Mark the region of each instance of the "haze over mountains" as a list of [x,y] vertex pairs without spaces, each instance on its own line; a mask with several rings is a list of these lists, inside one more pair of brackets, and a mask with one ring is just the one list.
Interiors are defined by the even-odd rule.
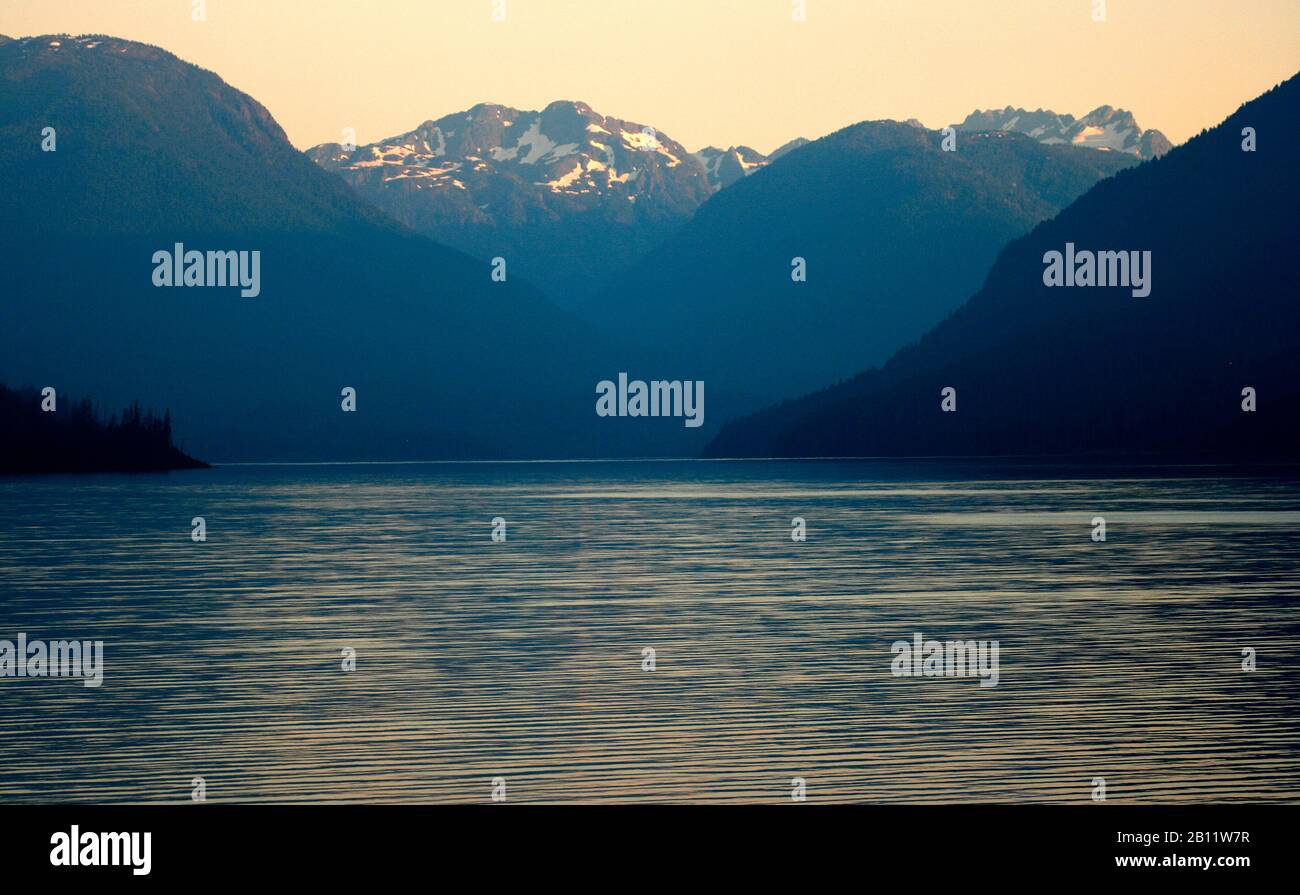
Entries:
[[[850,129],[818,141],[792,140],[767,157],[744,145],[691,152],[650,126],[600,115],[584,103],[554,102],[539,113],[486,104],[427,123],[410,133],[351,151],[332,143],[307,151],[310,158],[341,175],[371,201],[421,232],[485,259],[499,256],[592,324],[641,343],[659,364],[692,378],[711,377],[713,405],[725,416],[849,375],[919,336],[973,291],[1003,243],[1064,207],[1097,180],[1133,163],[1140,153],[1120,148],[1129,131],[1127,113],[1086,119],[1104,126],[1116,152],[1096,152],[1041,132],[1032,139],[963,132],[963,151],[940,154],[939,138],[916,121],[875,123],[873,134],[901,134],[902,143],[873,145],[865,122],[851,151],[828,152],[826,146],[846,146]],[[792,294],[788,266],[800,246],[819,249],[816,272]],[[930,277],[932,239],[946,243],[946,277]],[[753,346],[779,347],[779,356],[752,370]],[[740,197],[725,195],[760,171],[765,188],[750,188]],[[863,167],[868,157],[885,170],[872,172]],[[1017,120],[989,122],[1014,129]]]
[[[504,257],[564,306],[639,261],[678,230],[710,195],[751,175],[811,141],[797,137],[766,155],[748,146],[706,147],[694,153],[650,125],[604,116],[583,102],[555,101],[539,112],[486,103],[427,122],[409,132],[354,148],[331,142],[306,150],[312,161],[339,174],[372,204],[421,233],[483,259]],[[1039,142],[1118,152],[1145,159],[1163,155],[1171,146],[1160,131],[1140,129],[1130,112],[1104,105],[1080,119],[1043,110],[1006,109],[974,112],[955,128],[965,133],[1003,131],[1027,134]]]
[[[579,302],[578,311],[610,331],[640,340],[663,367],[710,383],[712,412],[726,416],[816,388],[881,361],[938,322],[978,288],[999,250],[1010,240],[1057,213],[1103,178],[1138,162],[1130,155],[1043,144],[1016,133],[963,134],[953,152],[942,149],[943,134],[913,124],[884,121],[856,124],[797,149],[761,171],[718,192],[671,240]],[[806,281],[795,281],[795,258],[806,264]]]
[[[888,371],[939,368],[971,352],[960,412],[973,418],[969,384],[1005,383],[991,346],[1006,338],[1025,376],[1033,363],[1064,378],[1054,358],[1084,359],[1068,345],[1075,338],[1124,347],[1133,359],[1160,355],[1088,320],[1045,321],[1039,336],[1023,335],[1043,306],[1009,270],[1024,235],[1054,219],[1079,222],[1075,243],[1123,237],[1116,249],[1157,247],[1154,302],[1171,281],[1194,297],[1198,269],[1234,296],[1294,282],[1266,267],[1239,289],[1208,258],[1213,232],[1247,207],[1223,192],[1293,197],[1294,181],[1269,169],[1280,155],[1248,154],[1274,182],[1210,187],[1211,167],[1191,178],[1179,153],[1143,163],[1160,142],[1115,109],[1052,128],[1014,114],[962,124],[955,152],[917,122],[863,122],[764,156],[742,146],[692,152],[649,127],[601,115],[580,102],[557,102],[536,113],[483,104],[371,146],[294,149],[267,110],[217,77],[158,48],[102,36],[0,39],[0,179],[8,191],[0,212],[1,287],[10,298],[0,310],[0,382],[65,388],[107,405],[145,404],[172,412],[181,447],[209,460],[690,455],[700,451],[727,419],[820,389],[814,396],[732,426],[709,448],[714,454],[916,452],[932,434],[900,412],[870,438],[835,415],[902,384]],[[706,382],[704,426],[685,428],[680,419],[607,419],[595,414],[595,384],[625,372],[632,378]],[[262,258],[260,295],[242,299],[237,288],[155,288],[151,257],[180,243],[189,250],[255,250]],[[1263,302],[1273,333],[1241,342],[1263,359],[1293,327],[1282,310]],[[1201,229],[1192,254],[1174,236],[1177,211]],[[986,433],[953,440],[952,450],[991,450],[1004,444]],[[1085,304],[1101,291],[1047,290],[1047,299]],[[1241,331],[1240,321],[1202,313],[1224,335]],[[358,390],[358,413],[340,412],[342,387]],[[490,258],[507,258],[507,281],[493,281]],[[41,133],[57,130],[58,151],[41,152]],[[562,298],[565,310],[528,280],[529,272]],[[1277,364],[1259,367],[1259,381],[1277,385]],[[1169,171],[1181,172],[1176,186],[1147,187]],[[1087,389],[1073,379],[1062,386],[1086,403]],[[937,388],[924,378],[926,401],[938,408]],[[1180,259],[1182,283],[1167,272],[1170,257]],[[1089,433],[1119,431],[1090,418]],[[917,348],[897,351],[938,326]]]
[[[409,132],[365,145],[322,144],[306,151],[311,160],[339,174],[367,200],[417,231],[484,260],[502,256],[566,308],[639,261],[678,231],[710,195],[734,184],[811,141],[796,137],[766,156],[749,146],[707,147],[693,153],[650,125],[604,116],[583,102],[555,101],[539,112],[486,103],[427,122]],[[1159,131],[1140,129],[1130,112],[1104,105],[1080,119],[1043,110],[1006,109],[974,112],[955,128],[964,133],[1003,131],[1023,133],[1042,143],[1119,152],[1145,160],[1165,153],[1171,145]]]
[[[138,401],[171,412],[182,448],[208,460],[615,455],[653,442],[653,427],[602,427],[592,412],[592,385],[636,358],[558,310],[521,278],[492,283],[487,265],[413,234],[375,209],[293,147],[265,108],[211,74],[154,47],[106,37],[47,36],[0,42],[0,179],[8,193],[0,207],[0,247],[7,262],[0,272],[0,382],[56,387],[113,407]],[[187,250],[260,251],[260,295],[241,299],[238,288],[155,288],[153,255],[180,242]],[[341,412],[342,388],[357,389],[357,413]],[[57,134],[57,151],[41,151],[42,131],[51,126]]]
[[[1203,456],[1294,457],[1300,448],[1300,278],[1293,260],[1300,233],[1293,205],[1300,192],[1300,154],[1292,138],[1300,124],[1300,76],[1244,105],[1225,122],[1153,162],[1103,181],[1054,219],[1006,247],[975,297],[916,344],[899,352],[886,364],[830,388],[729,425],[708,450],[714,456],[824,456],[1150,453]],[[1150,251],[1151,295],[1136,299],[1129,288],[1050,287],[1043,276],[1049,252],[1064,252],[1070,244],[1081,250]],[[956,412],[941,410],[941,390],[955,388]],[[1256,151],[1242,151],[1247,139],[1257,139]]]

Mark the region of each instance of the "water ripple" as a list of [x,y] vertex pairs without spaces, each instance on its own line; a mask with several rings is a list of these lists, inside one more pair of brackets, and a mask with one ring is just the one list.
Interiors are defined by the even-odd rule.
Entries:
[[[106,679],[96,690],[73,680],[0,678],[0,801],[185,802],[195,775],[205,777],[209,801],[486,802],[494,776],[507,777],[509,801],[789,802],[792,777],[805,778],[809,801],[936,802],[1003,801],[1088,802],[1098,776],[1112,801],[1300,801],[1300,715],[1296,704],[1300,610],[1300,490],[1294,477],[1038,478],[887,464],[469,464],[236,467],[156,477],[110,476],[0,480],[0,638],[103,639]],[[893,677],[890,645],[917,632],[929,639],[999,640],[1001,680]],[[208,542],[190,541],[191,517],[206,518]],[[807,542],[791,542],[791,517],[807,519]],[[508,541],[491,542],[492,517],[507,519]],[[1107,517],[1107,541],[1091,540],[1093,516]],[[641,670],[643,647],[656,649],[656,671]],[[1242,648],[1256,650],[1258,669],[1242,671]],[[341,670],[343,648],[356,650],[356,671]]]

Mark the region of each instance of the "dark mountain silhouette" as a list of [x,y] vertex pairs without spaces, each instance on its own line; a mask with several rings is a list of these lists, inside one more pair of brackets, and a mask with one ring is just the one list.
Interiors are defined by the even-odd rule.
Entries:
[[[916,344],[897,353],[887,364],[820,392],[733,423],[708,447],[711,456],[794,456],[1096,453],[1294,457],[1300,450],[1300,308],[1294,255],[1299,235],[1294,207],[1300,192],[1300,156],[1293,139],[1300,121],[1300,79],[1295,77],[1236,111],[1227,121],[1164,156],[1100,183],[1061,214],[1005,249],[975,297]],[[1045,253],[1065,250],[1067,242],[1088,250],[1150,250],[1152,293],[1136,299],[1129,289],[1044,286]],[[949,386],[957,390],[957,413],[940,412],[940,392]],[[1243,129],[1255,129],[1258,151],[1243,151]],[[1246,387],[1256,390],[1257,411],[1242,412]]]
[[119,415],[101,418],[89,400],[73,402],[56,398],[52,411],[42,410],[42,394],[36,388],[12,389],[0,384],[0,474],[68,472],[130,472],[204,468],[208,465],[188,456],[172,444],[170,413],[158,418],[134,402]]
[[[1001,247],[1070,203],[1102,178],[1138,162],[1129,155],[1041,144],[1020,134],[960,134],[956,151],[943,151],[941,134],[907,123],[882,121],[856,124],[788,153],[716,194],[670,242],[581,302],[582,313],[624,336],[642,340],[675,375],[708,381],[713,419],[753,410],[879,363],[933,326],[977,289]],[[794,282],[792,258],[806,259],[807,282]]]
[[[6,262],[0,273],[0,378],[46,383],[120,406],[134,399],[173,409],[186,444],[213,461],[269,459],[602,456],[657,452],[656,433],[680,438],[680,420],[619,427],[594,415],[594,384],[637,362],[636,356],[560,311],[517,275],[493,283],[489,266],[420,237],[355,196],[347,186],[292,147],[267,110],[214,75],[151,46],[107,36],[20,38],[0,45],[0,251]],[[193,251],[260,251],[260,295],[245,298],[235,288],[155,288],[153,255],[178,243]],[[342,412],[340,391],[357,389],[357,413]],[[56,151],[41,151],[44,128],[54,128]]]

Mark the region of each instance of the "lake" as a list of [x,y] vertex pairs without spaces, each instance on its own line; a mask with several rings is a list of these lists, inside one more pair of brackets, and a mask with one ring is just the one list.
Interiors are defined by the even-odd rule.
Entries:
[[[91,688],[78,679],[0,677],[0,802],[187,802],[199,776],[210,802],[487,802],[500,776],[509,802],[790,802],[794,777],[803,779],[808,802],[1091,802],[1100,777],[1110,802],[1300,801],[1300,477],[1295,469],[1244,476],[1213,467],[1128,469],[905,462],[683,462],[391,464],[230,466],[184,473],[0,479],[0,638],[103,640],[103,685]],[[998,641],[998,686],[970,677],[895,676],[891,643],[924,639]],[[192,518],[204,517],[207,541],[192,540]],[[805,519],[806,541],[791,540],[793,517]],[[1106,541],[1093,540],[1095,516],[1106,519]],[[493,541],[493,518],[505,520],[505,541]]]

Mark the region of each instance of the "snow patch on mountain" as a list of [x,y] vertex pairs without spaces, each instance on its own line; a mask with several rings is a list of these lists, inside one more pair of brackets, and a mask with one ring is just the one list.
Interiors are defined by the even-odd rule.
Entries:
[[[423,123],[413,131],[359,147],[325,144],[307,150],[308,158],[340,175],[373,202],[410,226],[445,239],[459,227],[521,226],[598,212],[626,225],[646,215],[655,220],[687,217],[712,193],[704,167],[683,146],[647,125],[600,115],[584,103],[559,101],[537,112],[487,104]],[[756,164],[746,159],[747,172]]]
[[1173,147],[1160,131],[1141,129],[1130,112],[1108,106],[1101,106],[1081,118],[1042,109],[1031,111],[1009,107],[1004,109],[978,110],[970,114],[962,123],[953,126],[959,131],[974,132],[1002,131],[1022,133],[1045,144],[1066,144],[1106,151],[1122,152],[1144,158],[1158,157]]
[[747,146],[733,146],[725,149],[709,146],[693,154],[696,159],[703,167],[707,175],[711,189],[716,192],[761,169],[782,156],[808,143],[808,139],[798,138],[785,144],[766,156]]

